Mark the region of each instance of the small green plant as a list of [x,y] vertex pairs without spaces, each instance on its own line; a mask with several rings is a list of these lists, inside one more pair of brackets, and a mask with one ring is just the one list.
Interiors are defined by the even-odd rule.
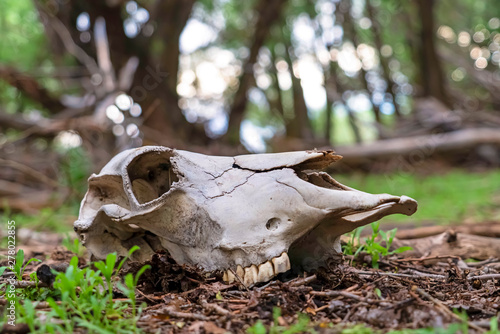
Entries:
[[80,257],[84,255],[85,253],[85,249],[78,238],[72,239],[67,233],[66,235],[62,241],[62,245],[69,251],[75,254]]
[[15,259],[15,263],[13,269],[15,275],[18,280],[22,280],[22,277],[26,268],[30,263],[35,261],[40,262],[41,262],[41,260],[34,258],[32,258],[25,263],[27,264],[24,264],[24,251],[21,249],[19,249],[16,255]]
[[[138,313],[140,314],[142,310],[142,306],[137,310],[136,296],[135,292],[138,281],[141,275],[147,270],[151,268],[151,266],[147,265],[138,270],[135,276],[129,272],[124,279],[125,285],[118,283],[117,285],[120,290],[131,300],[132,318],[136,318]],[[136,328],[134,321],[134,328]]]
[[360,242],[361,244],[360,237],[361,233],[365,227],[366,226],[361,226],[350,233],[350,238],[347,244],[343,245],[343,250],[344,254],[349,255],[355,255],[357,251],[360,247]]
[[[116,285],[129,300],[119,300],[113,299],[113,283],[118,280],[117,274],[127,259],[139,247],[135,246],[130,251],[127,257],[118,261],[116,253],[112,253],[107,256],[106,260],[95,263],[96,271],[89,267],[78,268],[78,257],[74,256],[65,272],[54,272],[56,276],[52,289],[31,287],[37,294],[26,295],[26,289],[16,289],[18,295],[22,294],[27,298],[18,298],[16,306],[19,315],[18,322],[27,324],[32,333],[73,333],[77,328],[84,328],[90,333],[142,333],[136,326],[136,322],[142,310],[142,306],[138,307],[135,294],[139,278],[150,266],[144,266],[134,275],[130,273],[125,276],[123,285],[119,281]],[[44,299],[50,307],[50,311],[37,311],[36,306],[36,299],[40,300]],[[23,267],[16,268],[16,276],[21,275],[27,264]],[[30,275],[31,280],[38,282],[35,272]],[[18,253],[19,259],[24,259],[24,252]],[[47,321],[42,319],[58,319],[55,321]]]
[[492,317],[490,321],[490,330],[485,334],[494,334],[499,333],[498,322],[499,320],[497,315],[496,317]]
[[[363,239],[363,242],[360,241],[360,235],[363,227],[359,228],[352,232],[350,241],[344,247],[344,253],[348,255],[354,255],[355,258],[362,250],[372,257],[372,268],[378,268],[378,262],[381,257],[405,252],[412,249],[411,247],[405,246],[392,251],[389,250],[393,242],[397,229],[393,229],[387,232],[380,230],[380,222],[376,222],[372,224],[372,233],[370,237]],[[380,243],[385,242],[385,246]]]

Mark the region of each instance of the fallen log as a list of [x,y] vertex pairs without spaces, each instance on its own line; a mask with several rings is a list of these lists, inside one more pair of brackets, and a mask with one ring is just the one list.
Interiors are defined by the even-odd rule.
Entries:
[[500,239],[462,233],[458,233],[452,230],[433,236],[415,239],[408,239],[404,240],[395,238],[393,242],[393,247],[397,248],[405,246],[409,246],[414,249],[404,254],[415,257],[429,257],[441,255],[456,256],[465,259],[469,259],[484,260],[490,258],[500,258]]
[[[489,223],[480,223],[461,225],[457,226],[453,226],[452,229],[458,233],[468,234],[480,236],[489,237],[500,238],[500,224],[497,222],[491,222]],[[450,226],[443,226],[427,226],[415,228],[407,229],[403,226],[398,228],[396,235],[397,239],[414,239],[427,237],[432,236],[443,233],[450,229]]]
[[406,156],[415,158],[421,160],[436,154],[441,153],[467,150],[473,147],[485,144],[491,144],[500,146],[500,130],[491,128],[470,128],[451,132],[428,135],[424,135],[405,138],[387,139],[359,145],[339,146],[334,147],[335,152],[343,156],[342,162],[348,164],[360,162],[368,160],[388,158],[398,156]]

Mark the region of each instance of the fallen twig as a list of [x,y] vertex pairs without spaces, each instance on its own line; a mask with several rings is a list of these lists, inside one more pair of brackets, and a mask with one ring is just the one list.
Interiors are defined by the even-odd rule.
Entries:
[[286,283],[291,287],[295,287],[307,284],[313,282],[317,279],[317,276],[315,275],[311,275],[311,276],[303,278],[297,278]]
[[151,302],[151,303],[156,304],[160,302],[162,300],[158,301],[153,299],[148,296],[141,291],[139,290],[141,289],[136,289],[137,292],[143,297]]
[[392,273],[386,272],[378,272],[362,271],[354,270],[354,272],[360,275],[377,276],[390,276],[397,277],[414,278],[418,278],[425,277],[439,279],[445,279],[447,278],[443,275],[430,274],[419,272],[412,270],[413,273],[411,274]]
[[480,275],[467,277],[467,280],[471,280],[482,279],[500,279],[500,274],[483,274],[485,275]]
[[201,302],[202,306],[210,310],[211,310],[220,315],[230,315],[231,313],[231,312],[216,304],[210,303],[209,304],[206,300],[202,300]]
[[248,287],[244,284],[242,279],[234,270],[230,268],[231,269],[229,269],[241,284],[248,292],[250,291]]
[[[34,301],[33,304],[34,308],[37,309],[47,309],[52,307],[47,303],[48,302],[43,301]],[[9,300],[4,299],[0,299],[0,305],[2,305],[3,306],[8,304],[9,302]],[[57,301],[55,302],[57,305],[61,305],[61,301]],[[22,306],[25,300],[19,300]]]
[[418,258],[410,258],[396,259],[393,261],[398,262],[422,262],[430,260],[450,259],[455,259],[459,260],[462,259],[458,256],[452,255],[439,255],[437,256],[430,256]]
[[398,309],[411,303],[415,301],[416,299],[413,297],[406,299],[402,301],[395,303],[385,308],[385,310],[392,309]]
[[[35,287],[44,288],[49,287],[48,285],[42,282],[24,281],[16,281],[18,280],[14,281],[12,285],[17,289],[18,288],[22,289],[30,287]],[[4,282],[0,282],[2,284],[6,283],[7,284],[11,284],[11,283],[7,281],[2,281]]]
[[181,318],[191,320],[197,320],[206,321],[210,320],[210,318],[201,314],[192,313],[186,312],[181,312],[175,311],[170,307],[165,307],[161,309],[155,312],[155,313],[160,314],[164,314],[168,315],[172,317]]
[[481,267],[488,264],[494,263],[499,261],[499,259],[497,258],[490,258],[485,260],[477,262],[470,262],[466,264],[470,267]]
[[309,293],[314,296],[325,297],[334,297],[341,296],[347,298],[353,299],[357,301],[366,303],[371,304],[376,304],[382,306],[384,306],[388,307],[393,305],[389,303],[384,301],[371,299],[362,297],[355,294],[343,291],[310,291]]

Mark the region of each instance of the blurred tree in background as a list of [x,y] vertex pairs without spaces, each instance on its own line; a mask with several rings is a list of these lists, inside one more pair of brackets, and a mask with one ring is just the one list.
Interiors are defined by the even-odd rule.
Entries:
[[[36,179],[36,172],[54,176],[63,165],[61,158],[69,149],[81,151],[81,156],[72,160],[85,162],[84,156],[89,156],[88,170],[96,170],[122,149],[155,144],[216,154],[294,150],[327,147],[453,132],[466,129],[479,130],[460,133],[449,140],[454,148],[469,148],[464,142],[480,145],[478,153],[491,163],[500,163],[499,139],[483,129],[500,127],[500,8],[495,1],[373,0],[214,0],[79,1],[75,0],[5,0],[0,3],[0,163],[9,166],[0,176],[6,183],[26,177],[26,170],[12,165],[11,160],[33,166],[31,177]],[[386,155],[403,150],[387,144]],[[2,183],[3,193],[13,185]],[[408,151],[416,148],[410,141]]]

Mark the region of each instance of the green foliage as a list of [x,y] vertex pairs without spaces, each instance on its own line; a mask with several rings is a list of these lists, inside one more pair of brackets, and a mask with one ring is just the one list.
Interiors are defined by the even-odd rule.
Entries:
[[365,326],[367,325],[362,324],[358,324],[348,328],[346,328],[341,331],[342,334],[373,334],[377,333],[377,331],[370,327]]
[[490,321],[490,330],[485,334],[492,334],[499,333],[499,329],[498,322],[499,320],[497,315],[496,317],[492,317]]
[[[19,288],[15,289],[16,295],[22,297],[21,299],[38,300],[43,300],[53,292],[47,289],[39,289],[38,286],[39,281],[36,272],[34,272],[29,275],[29,282],[34,282],[36,286],[30,286],[23,288]],[[0,267],[0,276],[9,268],[15,276],[16,280],[21,281],[27,266],[33,262],[38,262],[41,260],[34,258],[29,259],[25,264],[25,259],[24,252],[21,248],[16,254],[15,258],[15,262],[12,266],[8,266]],[[0,296],[7,296],[6,290],[0,290]],[[2,287],[6,287],[6,284],[3,284]]]
[[14,63],[22,65],[24,68],[35,65],[40,61],[42,57],[47,56],[47,50],[44,46],[45,42],[44,29],[36,14],[33,1],[27,0],[5,0],[0,2],[0,26],[2,30],[2,48],[0,48],[0,61],[3,63]]
[[371,256],[372,260],[372,268],[378,268],[378,262],[381,257],[400,253],[413,249],[410,247],[403,247],[390,251],[391,246],[397,230],[396,228],[386,232],[380,230],[380,222],[371,223],[372,229],[372,233],[370,237],[363,239],[363,242],[360,241],[360,236],[361,232],[364,227],[361,227],[352,232],[350,241],[343,248],[345,254],[357,256],[360,252],[364,252]]
[[[16,289],[16,295],[24,297],[16,299],[16,306],[19,317],[18,322],[27,324],[32,333],[73,333],[76,327],[85,328],[91,333],[141,333],[135,325],[143,307],[137,307],[135,293],[139,278],[149,266],[142,267],[136,275],[127,274],[124,279],[125,285],[118,283],[118,288],[130,299],[117,301],[113,299],[113,282],[118,279],[116,275],[127,259],[125,258],[118,262],[116,252],[107,256],[106,260],[95,263],[96,271],[89,267],[83,268],[78,268],[78,257],[73,257],[68,267],[64,273],[57,273],[52,289],[35,287],[31,289],[38,294],[26,294],[27,289]],[[37,259],[30,259],[23,268],[24,253],[20,250],[16,257],[21,265],[16,265],[15,274],[19,278],[28,263]],[[36,311],[35,301],[43,298],[50,306],[50,311]],[[31,279],[38,282],[36,274],[31,274]],[[130,251],[128,257],[139,247],[135,246]],[[59,319],[56,321],[47,321],[42,319]],[[6,269],[0,267],[0,271]]]
[[[138,283],[140,276],[147,270],[151,268],[151,266],[147,265],[138,270],[135,276],[129,272],[124,279],[125,285],[118,283],[118,287],[131,301],[132,317],[135,318],[137,314],[137,309],[136,300],[135,289]],[[138,312],[141,313],[141,307]],[[134,325],[135,327],[135,322]]]
[[[64,233],[73,232],[73,223],[76,219],[76,215],[78,211],[78,207],[75,202],[75,205],[69,206],[64,206],[57,209],[51,208],[44,208],[39,211],[38,214],[11,213],[8,209],[0,213],[0,221],[14,220],[17,226],[21,226],[39,232],[45,231],[50,232]],[[6,242],[7,238],[3,238],[2,242]]]
[[[49,48],[46,47],[46,40],[43,26],[38,17],[33,1],[29,0],[5,0],[0,2],[0,30],[2,31],[0,53],[0,64],[5,64],[14,65],[18,70],[25,71],[41,64],[50,64]],[[11,113],[28,109],[38,109],[36,104],[29,100],[19,98],[19,93],[17,89],[0,80],[0,104],[4,110]]]

